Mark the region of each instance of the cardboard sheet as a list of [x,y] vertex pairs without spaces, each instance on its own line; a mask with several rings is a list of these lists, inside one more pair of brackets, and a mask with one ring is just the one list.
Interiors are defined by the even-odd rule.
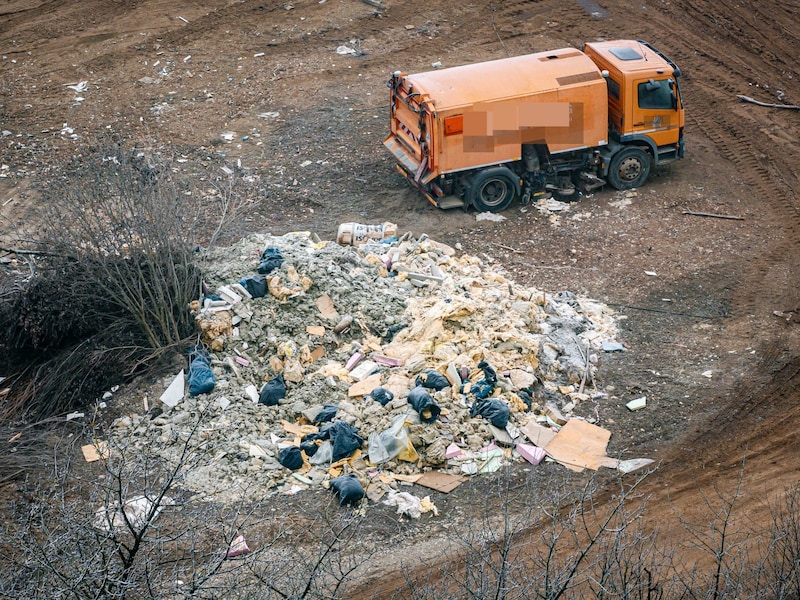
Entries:
[[415,484],[425,487],[444,493],[449,493],[463,483],[468,478],[457,475],[452,475],[447,473],[432,471],[425,473],[416,480]]
[[366,378],[351,385],[348,391],[348,396],[352,398],[368,394],[374,389],[381,385],[381,373],[377,373]]
[[106,441],[99,441],[94,444],[88,444],[81,447],[82,452],[86,462],[94,462],[103,459],[108,458],[109,455],[108,450],[108,445]]
[[550,441],[551,441],[555,438],[556,434],[551,428],[543,426],[531,421],[523,426],[519,427],[520,431],[529,439],[531,443],[541,448],[546,448]]
[[332,300],[327,294],[323,294],[316,300],[316,304],[321,314],[328,319],[335,319],[339,317],[339,313],[335,308]]
[[548,456],[572,470],[580,472],[585,468],[596,470],[602,466],[611,466],[616,467],[617,461],[606,456],[606,448],[611,435],[610,431],[582,420],[573,418],[568,421],[548,444],[545,449]]

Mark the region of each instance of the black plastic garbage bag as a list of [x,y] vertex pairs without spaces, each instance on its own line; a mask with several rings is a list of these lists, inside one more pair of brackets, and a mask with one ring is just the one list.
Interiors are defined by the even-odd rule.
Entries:
[[304,463],[300,447],[292,446],[281,449],[278,454],[278,460],[281,465],[292,470],[296,470],[302,467]]
[[517,395],[521,398],[524,403],[526,407],[526,411],[532,410],[533,404],[533,391],[529,388],[523,388],[517,391]]
[[438,419],[441,409],[427,390],[421,386],[417,386],[409,392],[407,401],[419,414],[421,422],[430,423],[434,422]]
[[488,382],[484,379],[477,382],[473,384],[470,388],[470,392],[474,394],[477,400],[482,400],[489,397],[493,393],[494,389],[494,384]]
[[490,421],[491,424],[498,428],[503,429],[507,426],[509,420],[510,410],[509,406],[501,400],[494,398],[475,401],[470,408],[470,415],[474,417],[479,415]]
[[358,430],[345,422],[339,421],[340,422],[329,423],[323,426],[319,432],[306,435],[302,441],[326,440],[330,440],[333,448],[332,455],[332,459],[334,462],[350,456],[363,445],[364,440],[358,434]]
[[300,448],[309,458],[315,455],[319,447],[317,444],[312,441],[304,441],[300,444]]
[[483,372],[485,381],[492,384],[496,384],[497,380],[496,371],[485,361],[479,361],[478,366]]
[[239,282],[250,294],[253,298],[257,298],[265,296],[268,290],[265,275],[258,274],[242,278]]
[[421,386],[438,391],[451,386],[451,384],[445,376],[432,369],[426,369],[420,373],[415,380],[415,386]]
[[394,395],[392,391],[386,388],[382,387],[377,387],[370,392],[370,397],[374,400],[378,402],[383,406],[385,406],[394,399]]
[[329,422],[334,418],[338,411],[338,405],[334,404],[325,404],[322,409],[314,419],[314,424]]
[[276,247],[268,247],[261,254],[259,266],[257,270],[259,274],[267,274],[281,266],[283,262],[283,258],[280,249]]
[[210,365],[208,357],[202,354],[197,354],[190,364],[187,375],[190,396],[195,396],[212,391],[215,386],[215,377]]
[[334,462],[350,456],[363,445],[364,440],[358,434],[358,430],[352,426],[344,422],[336,422],[326,426],[333,448],[333,452],[332,459]]
[[356,475],[351,473],[334,478],[330,480],[330,488],[339,498],[339,502],[340,506],[355,505],[364,497],[365,493],[363,488]]
[[286,394],[286,386],[282,375],[278,374],[276,377],[266,383],[263,387],[260,393],[259,403],[269,406],[274,406],[279,404],[279,400],[283,399]]

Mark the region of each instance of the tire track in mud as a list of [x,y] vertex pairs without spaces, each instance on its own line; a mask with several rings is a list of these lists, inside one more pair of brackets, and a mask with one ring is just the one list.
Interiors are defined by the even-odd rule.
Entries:
[[[776,236],[766,253],[754,256],[741,275],[741,283],[733,299],[732,313],[739,317],[758,314],[769,314],[774,310],[792,309],[797,298],[786,298],[788,288],[779,281],[768,281],[772,278],[779,277],[782,270],[796,271],[797,257],[800,257],[800,215],[797,204],[797,198],[790,184],[781,173],[790,168],[772,147],[764,147],[770,140],[760,141],[753,135],[751,126],[734,111],[706,108],[724,106],[724,102],[716,101],[721,87],[728,95],[735,96],[732,86],[721,80],[695,86],[691,93],[693,110],[686,112],[689,124],[711,140],[718,152],[733,163],[741,177],[751,188],[755,197],[763,199],[768,210],[753,211],[757,218],[766,222],[769,228],[784,234]],[[714,88],[715,93],[709,92],[706,86]]]
[[[800,298],[785,297],[793,292],[779,279],[796,280],[800,251],[800,202],[795,191],[793,168],[789,157],[797,156],[796,144],[778,145],[760,130],[771,127],[769,108],[762,112],[742,105],[736,96],[748,92],[747,83],[757,77],[770,82],[783,79],[798,88],[798,77],[785,78],[787,66],[794,65],[793,55],[800,42],[798,34],[789,34],[781,24],[791,19],[791,10],[772,2],[698,4],[679,1],[675,3],[648,8],[647,26],[638,35],[651,36],[658,46],[665,32],[670,32],[668,51],[685,72],[683,90],[685,103],[688,135],[694,130],[708,138],[719,154],[733,163],[742,180],[752,188],[754,198],[763,199],[766,209],[760,210],[755,199],[747,201],[751,212],[770,229],[783,234],[774,236],[767,251],[753,257],[739,277],[740,284],[732,298],[733,317],[768,316],[775,309],[786,310]],[[786,118],[785,126],[795,134],[788,138],[800,139],[800,128]],[[622,15],[622,8],[611,8],[613,14]]]

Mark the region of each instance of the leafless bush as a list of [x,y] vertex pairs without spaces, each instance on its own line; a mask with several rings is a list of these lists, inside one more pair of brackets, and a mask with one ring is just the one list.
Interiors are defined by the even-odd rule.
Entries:
[[800,598],[800,485],[796,484],[787,489],[783,497],[773,504],[771,512],[772,519],[768,536],[762,536],[762,556],[754,583],[756,587],[764,592],[764,598],[772,598],[780,600],[796,599]]
[[[174,458],[166,460],[158,447],[137,448],[122,442],[110,444],[100,473],[72,464],[73,449],[62,446],[49,478],[27,482],[13,512],[3,524],[0,546],[0,594],[3,598],[50,599],[130,598],[165,599],[199,598],[260,599],[284,598],[299,599],[344,598],[347,578],[358,565],[348,551],[356,541],[360,517],[337,507],[335,511],[315,513],[305,520],[302,542],[287,535],[289,517],[271,511],[268,502],[242,503],[224,507],[200,499],[180,488],[186,473],[209,460],[215,449],[209,446],[200,449],[191,442],[199,433],[202,418],[200,414],[190,435],[180,442]],[[226,556],[232,541],[245,532],[252,551],[233,558]]]
[[197,227],[200,208],[191,193],[191,183],[177,179],[168,164],[118,145],[104,144],[74,158],[59,177],[42,184],[41,196],[47,210],[37,239],[16,240],[15,247],[27,257],[32,272],[12,283],[0,297],[0,349],[4,350],[4,368],[16,374],[0,417],[41,419],[93,398],[97,393],[154,362],[167,349],[178,347],[193,333],[193,323],[186,307],[200,292],[200,272],[192,254],[200,233]]
[[434,559],[429,578],[423,581],[408,575],[406,589],[398,596],[433,600],[463,598],[510,600],[574,598],[578,597],[655,599],[663,597],[662,571],[667,563],[662,549],[657,546],[655,536],[636,525],[646,505],[645,499],[638,496],[637,489],[645,477],[638,478],[629,483],[617,479],[617,492],[609,502],[595,503],[596,481],[590,477],[582,488],[575,490],[548,490],[544,493],[529,480],[517,484],[508,472],[497,481],[494,488],[463,526],[455,528],[445,551],[446,558]]

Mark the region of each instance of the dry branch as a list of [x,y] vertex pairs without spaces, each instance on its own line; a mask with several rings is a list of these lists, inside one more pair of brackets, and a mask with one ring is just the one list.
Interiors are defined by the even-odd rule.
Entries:
[[751,103],[759,106],[773,108],[787,109],[796,110],[800,110],[800,105],[790,105],[771,103],[765,103],[744,95],[736,95],[742,101]]

